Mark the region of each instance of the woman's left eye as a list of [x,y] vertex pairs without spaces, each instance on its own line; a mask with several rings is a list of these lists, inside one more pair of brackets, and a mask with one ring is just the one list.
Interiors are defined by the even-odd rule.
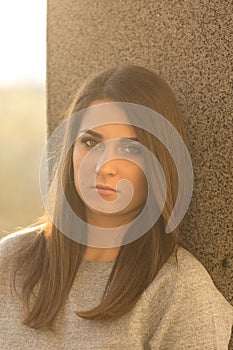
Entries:
[[141,150],[139,146],[136,146],[129,145],[125,146],[121,148],[121,152],[131,154],[137,154],[141,153]]

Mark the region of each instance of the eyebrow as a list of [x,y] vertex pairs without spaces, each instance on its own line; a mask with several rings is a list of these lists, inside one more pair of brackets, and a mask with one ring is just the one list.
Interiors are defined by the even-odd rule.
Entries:
[[[92,135],[92,136],[97,138],[103,140],[103,135],[101,134],[88,129],[83,129],[85,130],[81,130],[80,133],[86,133]],[[134,137],[122,137],[121,139],[120,137],[120,142],[126,140],[139,141],[139,139]]]

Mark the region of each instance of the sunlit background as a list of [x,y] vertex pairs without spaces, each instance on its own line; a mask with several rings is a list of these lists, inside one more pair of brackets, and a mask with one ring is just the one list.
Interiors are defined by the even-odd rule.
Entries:
[[46,140],[46,103],[45,92],[46,70],[46,0],[37,1],[27,0],[7,0],[0,3],[0,39],[1,44],[0,67],[0,115],[1,119],[0,140],[0,187],[1,191],[0,202],[0,237],[33,223],[43,212],[42,204],[39,187],[39,172],[40,160]]

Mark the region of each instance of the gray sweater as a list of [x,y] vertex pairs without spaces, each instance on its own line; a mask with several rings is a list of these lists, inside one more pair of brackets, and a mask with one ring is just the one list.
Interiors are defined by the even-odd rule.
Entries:
[[114,262],[82,261],[67,300],[57,315],[54,325],[56,336],[49,330],[34,330],[21,324],[21,305],[16,296],[12,298],[8,287],[8,268],[2,268],[5,257],[16,249],[20,244],[22,233],[8,235],[0,243],[0,350],[62,350],[96,349],[106,350],[110,349],[129,350],[141,349],[172,350],[227,350],[230,339],[233,320],[233,308],[216,288],[209,274],[200,262],[184,248],[179,248],[178,255],[179,269],[176,268],[174,255],[169,259],[151,284],[142,295],[132,310],[116,321],[95,321],[83,319],[75,314],[75,310],[87,310],[97,305],[100,301],[108,277]]

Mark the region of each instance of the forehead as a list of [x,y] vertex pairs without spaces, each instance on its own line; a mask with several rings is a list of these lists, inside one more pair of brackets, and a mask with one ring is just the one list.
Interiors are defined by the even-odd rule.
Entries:
[[136,135],[135,129],[130,123],[129,119],[125,113],[116,103],[112,102],[99,101],[95,101],[87,108],[83,116],[80,124],[80,128],[79,133],[83,130],[95,129],[96,132],[107,132],[116,133],[120,134],[125,133],[129,134],[133,136]]

